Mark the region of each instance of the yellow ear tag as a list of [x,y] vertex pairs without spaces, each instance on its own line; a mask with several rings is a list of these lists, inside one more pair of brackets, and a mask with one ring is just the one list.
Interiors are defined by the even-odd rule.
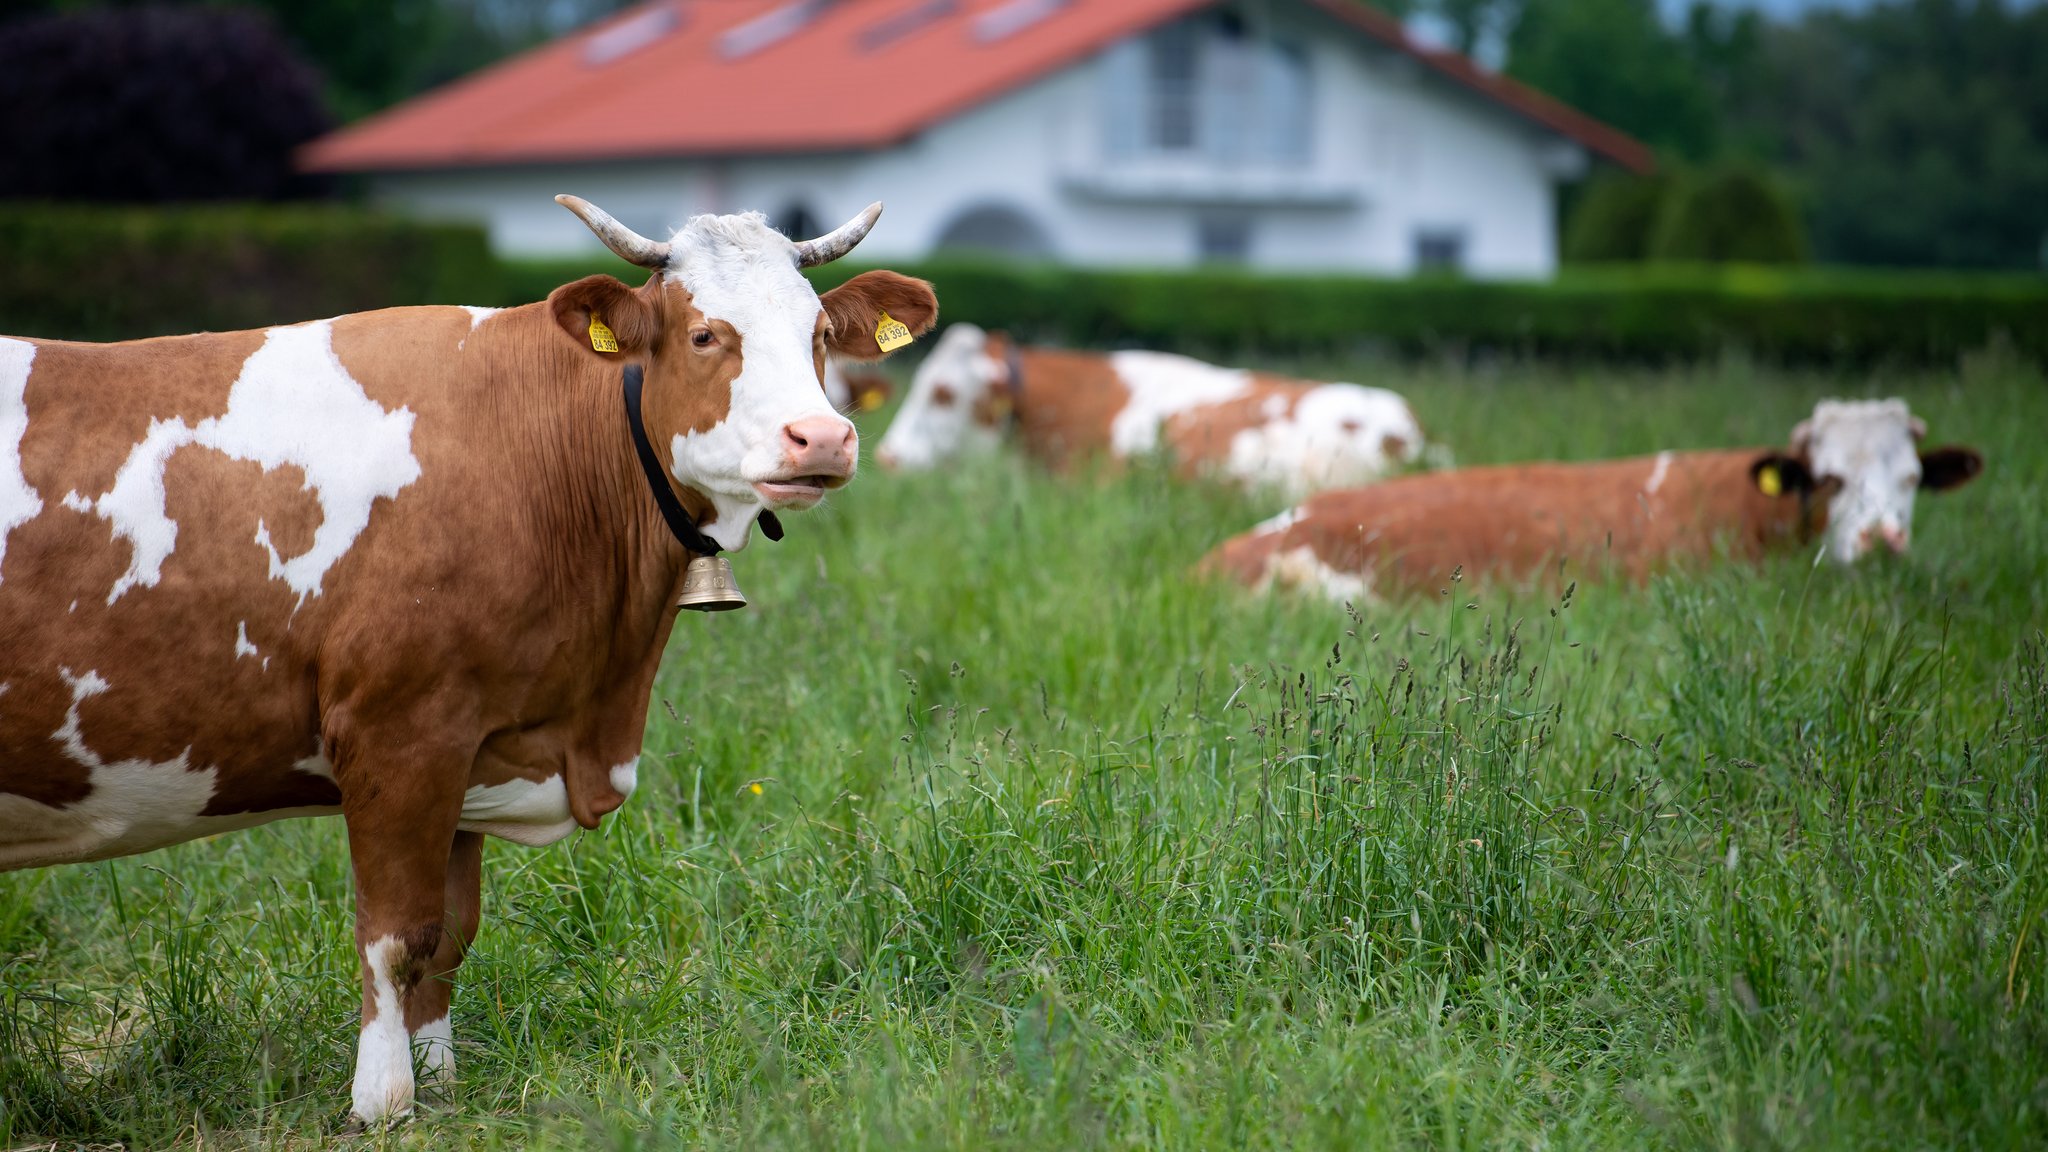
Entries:
[[870,387],[860,390],[858,397],[858,409],[863,412],[872,412],[883,406],[886,401],[882,388]]
[[1768,497],[1778,497],[1783,491],[1783,485],[1779,469],[1774,465],[1766,465],[1757,472],[1756,480],[1759,490]]
[[617,353],[619,349],[615,333],[593,312],[589,327],[589,337],[593,350],[598,352]]
[[880,350],[884,352],[891,352],[914,342],[914,338],[907,326],[883,312],[875,332],[876,341]]

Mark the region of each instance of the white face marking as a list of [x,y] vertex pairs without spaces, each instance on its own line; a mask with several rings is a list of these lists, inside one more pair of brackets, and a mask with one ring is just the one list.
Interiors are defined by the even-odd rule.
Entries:
[[238,622],[237,635],[235,649],[236,659],[247,657],[260,657],[260,652],[248,639],[246,629],[246,621]]
[[891,468],[924,470],[962,453],[989,453],[998,449],[1001,432],[973,420],[973,412],[1007,374],[1007,368],[988,356],[986,331],[969,323],[954,323],[947,328],[919,366],[904,401],[880,443],[877,456]]
[[42,499],[26,480],[21,461],[21,444],[27,429],[28,418],[25,391],[37,346],[24,341],[0,337],[0,579],[4,579],[4,566],[7,538],[12,529],[33,519],[42,512]]
[[[1228,471],[1248,487],[1273,487],[1295,500],[1317,491],[1367,484],[1412,461],[1422,452],[1423,436],[1418,419],[1398,393],[1343,382],[1316,386],[1302,395],[1289,416],[1284,408],[1264,424],[1240,430],[1232,439]],[[1397,452],[1388,453],[1389,438],[1401,441]]]
[[1325,563],[1309,545],[1275,553],[1270,559],[1257,590],[1262,592],[1274,587],[1320,595],[1333,602],[1360,605],[1373,603],[1371,584],[1365,575],[1340,571]]
[[452,1081],[455,1073],[455,1056],[450,1018],[445,1015],[424,1025],[412,1035],[412,1046],[422,1072],[422,1078],[429,1083],[446,1083]]
[[763,507],[753,484],[783,478],[788,458],[783,447],[782,429],[798,420],[821,419],[851,430],[853,424],[831,406],[822,390],[814,358],[813,335],[822,306],[817,294],[795,265],[795,244],[770,228],[759,212],[739,215],[694,217],[674,235],[665,279],[683,287],[706,318],[730,323],[741,338],[742,372],[732,383],[729,415],[711,430],[674,435],[669,448],[674,478],[710,497],[718,516],[704,531],[726,549],[739,550],[748,542],[750,526]]
[[193,768],[188,750],[165,762],[134,759],[108,762],[92,750],[84,733],[81,708],[85,701],[109,692],[110,684],[93,670],[74,675],[68,668],[59,670],[73,695],[64,724],[50,737],[73,762],[89,770],[90,794],[73,804],[57,809],[15,794],[0,793],[0,869],[101,859],[143,852],[202,836],[254,826],[283,818],[324,814],[335,809],[298,808],[218,816],[200,816],[213,796],[218,771],[210,767]]
[[248,359],[230,391],[226,414],[189,426],[181,419],[153,421],[144,441],[133,449],[111,488],[93,506],[134,549],[129,569],[115,584],[107,600],[111,604],[132,587],[157,585],[163,561],[174,552],[178,525],[168,517],[164,478],[171,454],[188,445],[214,449],[234,459],[256,462],[266,471],[285,465],[299,466],[321,506],[323,518],[306,553],[286,561],[277,553],[262,522],[255,526],[255,540],[270,553],[270,578],[286,581],[300,597],[319,594],[325,573],[347,552],[366,527],[376,498],[391,498],[421,475],[409,441],[415,417],[408,408],[386,411],[369,398],[332,352],[332,321],[269,330],[265,344]]
[[371,977],[372,1000],[376,1007],[375,1018],[365,1022],[361,1029],[352,1090],[352,1115],[367,1123],[379,1123],[409,1114],[413,1107],[414,1087],[411,1048],[393,971],[403,958],[400,940],[387,935],[370,943],[363,952]]
[[1222,368],[1179,355],[1144,351],[1126,351],[1110,354],[1109,363],[1130,394],[1125,406],[1112,420],[1110,431],[1111,450],[1118,458],[1140,455],[1157,449],[1160,430],[1168,419],[1180,412],[1233,399],[1250,390],[1251,376],[1242,370]]
[[1917,426],[1902,399],[1871,401],[1819,401],[1809,421],[1803,423],[1809,467],[1817,482],[1833,476],[1841,481],[1842,489],[1830,500],[1826,544],[1829,555],[1841,563],[1852,563],[1872,548],[1892,545],[1902,551],[1909,542],[1915,498],[1922,473],[1917,446]]
[[517,779],[494,785],[475,785],[465,792],[459,828],[492,836],[529,846],[543,846],[557,842],[579,827],[571,814],[565,781],[559,774],[540,781]]
[[1667,450],[1659,453],[1655,458],[1652,470],[1642,490],[1646,495],[1655,495],[1665,480],[1669,470],[1673,453]]
[[474,306],[460,306],[471,316],[471,329],[473,330],[486,319],[498,313],[501,309],[492,307]]

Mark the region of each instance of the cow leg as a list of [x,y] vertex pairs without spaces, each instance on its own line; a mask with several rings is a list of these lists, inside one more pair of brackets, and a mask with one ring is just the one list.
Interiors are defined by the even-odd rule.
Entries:
[[450,1016],[454,972],[475,938],[480,920],[482,833],[457,831],[447,867],[443,899],[444,913],[442,940],[406,1005],[405,1021],[425,1089],[452,1083],[455,1063]]
[[[409,1011],[442,954],[447,934],[444,925],[467,764],[433,756],[391,757],[371,768],[336,762],[356,886],[356,934],[363,990],[361,1027],[352,1093],[352,1120],[370,1127],[409,1115],[415,1098]],[[387,769],[393,763],[406,763],[411,770],[403,778]],[[445,988],[438,999],[445,1014]]]

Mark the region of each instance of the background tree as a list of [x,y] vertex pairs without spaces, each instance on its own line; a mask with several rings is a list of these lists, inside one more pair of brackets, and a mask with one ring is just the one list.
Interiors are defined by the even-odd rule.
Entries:
[[310,190],[293,172],[292,151],[333,124],[322,103],[319,75],[296,56],[271,21],[259,11],[210,7],[144,7],[88,10],[34,16],[11,23],[0,36],[0,197],[138,202],[205,199],[268,199]]

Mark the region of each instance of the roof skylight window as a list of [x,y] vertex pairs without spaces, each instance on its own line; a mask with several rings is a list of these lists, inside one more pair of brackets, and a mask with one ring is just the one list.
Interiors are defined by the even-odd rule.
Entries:
[[973,22],[972,37],[979,43],[991,43],[1011,37],[1044,21],[1069,5],[1072,0],[1010,0],[1010,2],[985,12]]
[[585,43],[583,56],[585,65],[595,67],[602,66],[644,48],[677,28],[683,20],[673,4],[652,9],[613,24],[591,36]]
[[960,11],[960,0],[928,0],[924,4],[885,19],[864,30],[859,37],[860,48],[869,52],[878,51]]
[[800,32],[835,4],[838,0],[795,0],[732,28],[720,37],[718,47],[720,54],[727,59],[738,59],[760,52]]

